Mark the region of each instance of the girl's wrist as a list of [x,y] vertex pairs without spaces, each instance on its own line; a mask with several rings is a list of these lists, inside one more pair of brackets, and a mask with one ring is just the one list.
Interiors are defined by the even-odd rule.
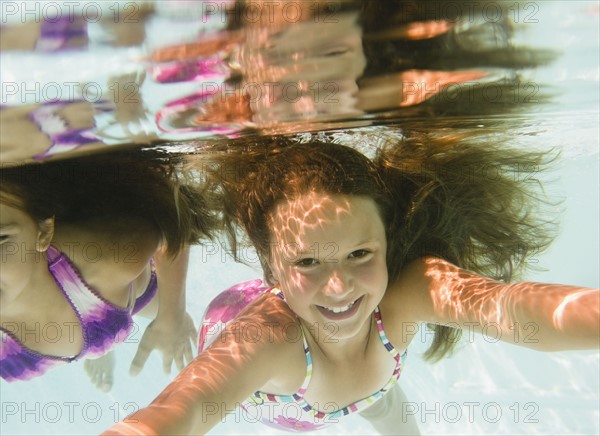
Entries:
[[180,322],[184,314],[186,313],[185,300],[177,303],[172,302],[160,304],[158,309],[157,314],[155,319],[158,320],[168,322]]

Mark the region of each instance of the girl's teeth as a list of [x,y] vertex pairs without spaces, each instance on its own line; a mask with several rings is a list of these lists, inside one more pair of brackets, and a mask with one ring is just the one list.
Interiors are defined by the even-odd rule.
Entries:
[[328,310],[334,313],[341,313],[346,311],[350,309],[354,304],[354,301],[346,306],[337,308],[329,307],[324,307]]

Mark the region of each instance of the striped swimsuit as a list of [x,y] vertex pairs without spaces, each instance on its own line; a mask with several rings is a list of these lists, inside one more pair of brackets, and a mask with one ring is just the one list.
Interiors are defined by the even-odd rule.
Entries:
[[[386,384],[378,391],[365,398],[340,409],[333,403],[311,405],[303,398],[312,377],[312,358],[304,332],[302,331],[303,342],[307,368],[305,378],[299,390],[294,395],[277,395],[257,391],[240,405],[244,411],[246,421],[255,422],[259,421],[269,426],[290,431],[304,432],[320,429],[332,424],[338,423],[344,416],[364,411],[384,396],[395,384],[398,380],[406,357],[406,352],[402,355],[396,350],[386,337],[379,309],[375,308],[374,314],[380,339],[388,352],[392,355],[396,362],[394,370]],[[230,321],[248,304],[260,295],[266,292],[271,292],[283,299],[283,294],[279,289],[275,288],[270,289],[262,285],[260,279],[240,284],[223,292],[210,303],[205,315],[200,336],[199,351],[207,347],[213,338],[206,338],[207,331],[222,331],[225,325]],[[229,304],[229,311],[222,305]]]

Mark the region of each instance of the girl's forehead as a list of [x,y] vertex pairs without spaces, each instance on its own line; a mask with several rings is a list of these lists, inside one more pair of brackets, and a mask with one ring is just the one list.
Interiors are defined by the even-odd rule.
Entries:
[[354,196],[338,194],[333,194],[317,191],[313,191],[302,194],[292,196],[278,202],[273,209],[271,216],[272,221],[276,221],[282,219],[290,219],[305,222],[312,219],[322,219],[342,216],[351,212]]
[[274,239],[294,239],[313,232],[337,226],[355,223],[358,218],[364,219],[367,215],[370,221],[380,219],[378,210],[373,200],[365,196],[336,195],[314,192],[283,201],[277,204],[271,216],[271,227]]

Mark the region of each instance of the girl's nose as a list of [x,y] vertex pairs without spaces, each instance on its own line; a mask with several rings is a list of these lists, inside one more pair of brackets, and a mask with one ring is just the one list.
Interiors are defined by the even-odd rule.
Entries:
[[330,275],[324,289],[325,293],[331,295],[340,296],[344,296],[352,291],[352,281],[349,274],[342,272],[338,270],[334,270]]

